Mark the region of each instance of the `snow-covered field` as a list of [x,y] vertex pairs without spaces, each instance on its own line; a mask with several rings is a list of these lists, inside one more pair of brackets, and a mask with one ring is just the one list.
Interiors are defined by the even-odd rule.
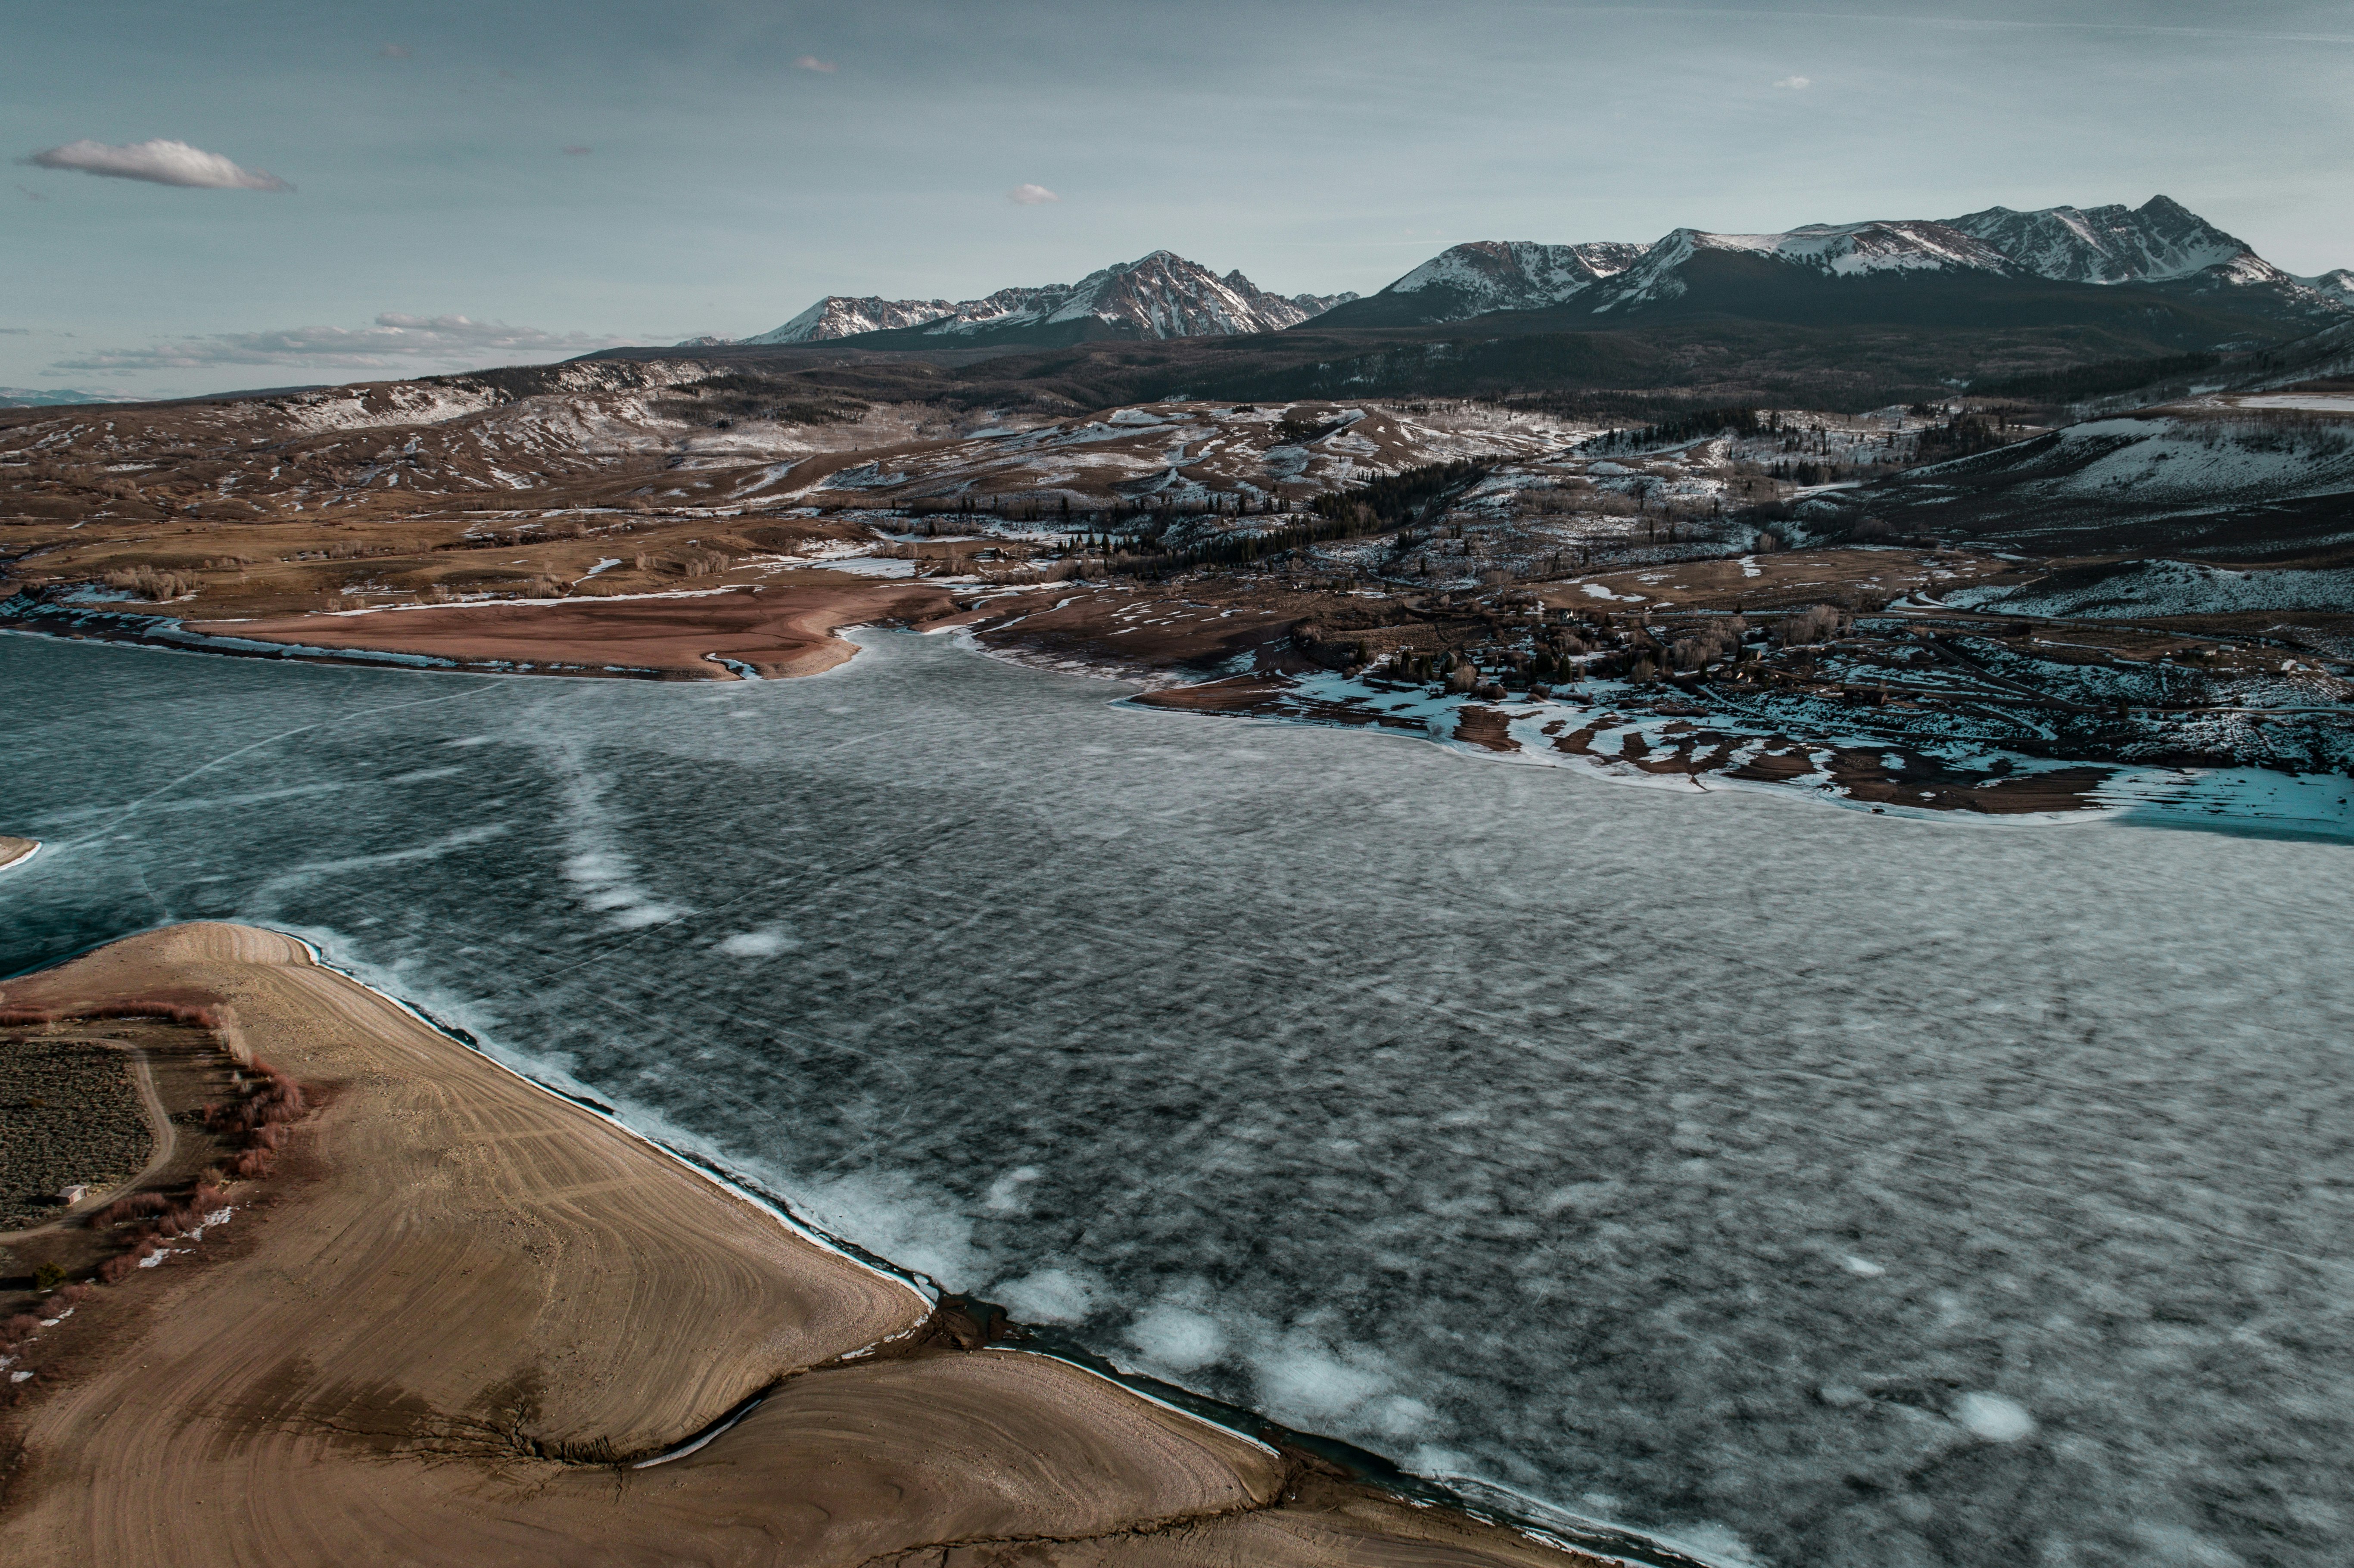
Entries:
[[2059,590],[2042,590],[2033,585],[2023,588],[1964,588],[1943,595],[1943,602],[1956,609],[1998,609],[2007,613],[2057,617],[2168,618],[2261,611],[2354,612],[2354,570],[2243,570],[2179,560],[2162,559],[2127,563],[2094,584]]

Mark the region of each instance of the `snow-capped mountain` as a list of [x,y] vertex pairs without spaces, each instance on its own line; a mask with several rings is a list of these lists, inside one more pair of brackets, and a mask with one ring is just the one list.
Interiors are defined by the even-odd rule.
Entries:
[[1375,293],[1334,314],[1327,324],[1369,326],[1416,324],[1458,320],[1499,311],[1524,311],[1553,307],[1623,270],[1644,254],[1645,247],[1626,241],[1558,245],[1527,241],[1478,241],[1453,246]]
[[1355,294],[1278,296],[1259,289],[1237,270],[1222,278],[1195,262],[1161,249],[1139,260],[1102,269],[1074,284],[1009,288],[970,302],[902,301],[829,296],[779,327],[742,341],[748,344],[786,344],[834,339],[883,332],[920,333],[925,338],[1059,343],[1095,337],[1166,338],[1243,334],[1278,330],[1314,317]]
[[0,408],[9,408],[82,404],[119,403],[138,400],[121,394],[74,389],[0,387]]
[[2001,277],[2018,276],[2023,270],[1985,243],[1942,222],[1907,221],[1805,226],[1781,234],[1729,234],[1680,228],[1656,243],[1617,278],[1595,304],[1596,313],[1625,312],[1681,298],[1691,291],[1690,263],[1711,253],[1770,260],[1828,279],[1865,277],[1874,274],[1978,273]]
[[[2354,269],[2296,279],[2172,199],[2157,195],[2137,209],[2119,205],[2020,211],[1998,207],[1950,219],[1811,224],[1777,233],[1743,234],[1680,227],[1653,243],[1485,241],[1454,245],[1372,295],[1272,295],[1235,270],[1223,277],[1166,249],[1095,272],[1075,283],[1012,288],[966,302],[827,296],[782,325],[740,343],[782,344],[865,337],[876,349],[938,344],[1061,346],[1099,338],[1161,339],[1267,334],[1313,320],[1331,329],[1426,326],[1503,313],[1562,313],[1519,330],[1553,330],[1599,316],[1608,324],[1660,310],[1835,324],[1847,321],[1973,325],[2115,314],[2124,302],[2055,292],[2054,285],[2143,290],[2175,302],[2169,333],[2200,343],[2244,331],[2226,317],[2253,317],[2306,329],[2354,311]],[[678,347],[716,346],[730,340],[696,338]]]
[[2259,258],[2250,246],[2160,194],[2137,209],[2115,204],[2086,209],[2065,207],[2023,212],[1998,207],[1948,220],[1949,226],[1978,238],[2036,275],[2055,281],[2091,283],[2175,281],[2222,268],[2235,282],[2288,282],[2288,275]]
[[779,326],[741,341],[749,344],[787,344],[823,340],[917,325],[953,313],[960,307],[945,300],[916,301],[890,301],[873,296],[859,298],[829,295]]
[[2196,293],[2249,290],[2235,302],[2271,315],[2327,316],[2354,305],[2354,272],[2298,281],[2265,261],[2243,242],[2161,195],[2140,207],[2061,207],[2024,212],[1997,207],[1956,218],[1808,225],[1779,233],[1736,235],[1681,227],[1648,247],[1612,243],[1564,246],[1486,241],[1454,247],[1323,323],[1333,327],[1432,324],[1507,311],[1569,309],[1573,313],[1623,317],[1662,307],[1801,314],[1830,320],[1859,297],[1814,286],[1863,279],[1919,281],[1923,290],[1870,291],[1877,312],[1918,305],[1932,292],[1980,294],[2003,281],[2160,285]]

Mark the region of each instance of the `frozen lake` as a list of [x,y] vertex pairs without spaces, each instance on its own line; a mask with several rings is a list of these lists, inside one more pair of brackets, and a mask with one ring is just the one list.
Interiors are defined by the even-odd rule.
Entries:
[[2354,997],[2346,962],[2354,848],[2104,823],[2039,827],[1899,821],[1754,794],[1679,795],[1465,758],[1412,739],[1114,708],[1106,684],[1009,668],[937,640],[876,633],[852,666],[810,682],[688,686],[327,669],[0,637],[10,722],[0,826],[52,846],[0,881],[0,973],[169,919],[238,918],[290,929],[515,1061],[750,1174],[844,1236],[1140,1368],[1400,1459],[1666,1537],[1723,1563],[1789,1565],[2336,1564],[2354,1523]]

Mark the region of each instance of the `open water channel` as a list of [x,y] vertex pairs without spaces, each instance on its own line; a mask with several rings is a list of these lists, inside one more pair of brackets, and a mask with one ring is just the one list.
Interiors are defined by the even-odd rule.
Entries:
[[748,1174],[840,1234],[1146,1372],[1541,1504],[1659,1534],[1709,1559],[1765,1564],[2339,1564],[2354,1547],[2354,988],[2347,968],[2354,847],[2103,823],[2047,827],[1879,818],[1756,794],[1682,795],[1468,758],[1414,739],[1121,709],[1106,684],[1008,667],[938,640],[877,632],[850,667],[809,682],[683,685],[335,669],[0,637],[0,828],[51,845],[0,881],[0,974],[164,921],[229,917],[292,930],[514,1062]]

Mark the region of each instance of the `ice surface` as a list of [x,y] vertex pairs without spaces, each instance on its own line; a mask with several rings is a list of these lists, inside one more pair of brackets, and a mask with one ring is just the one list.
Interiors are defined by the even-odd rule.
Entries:
[[[2343,981],[2354,853],[2341,843],[2087,823],[2050,829],[1872,816],[1761,793],[1629,788],[1566,768],[1500,765],[1411,737],[1107,707],[1114,687],[977,659],[944,639],[861,632],[868,652],[822,681],[699,686],[265,664],[16,638],[0,641],[14,729],[5,791],[10,828],[53,847],[0,885],[0,973],[165,920],[239,917],[306,932],[376,983],[788,1196],[813,1221],[957,1289],[1079,1317],[1067,1330],[1102,1354],[1390,1453],[1763,1564],[2337,1564],[2354,1505],[2354,995]],[[762,955],[726,948],[762,931],[799,943]]]

